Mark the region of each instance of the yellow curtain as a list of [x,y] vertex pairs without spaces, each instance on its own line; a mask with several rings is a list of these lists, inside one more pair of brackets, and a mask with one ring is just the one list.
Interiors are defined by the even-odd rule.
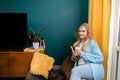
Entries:
[[108,54],[108,50],[109,34],[110,18],[111,12],[110,14],[111,10],[111,0],[89,0],[89,21],[88,21],[92,29],[92,33],[93,37],[98,43],[102,51],[104,57],[104,61],[103,63],[105,71],[105,76],[104,80],[107,80],[107,68]]

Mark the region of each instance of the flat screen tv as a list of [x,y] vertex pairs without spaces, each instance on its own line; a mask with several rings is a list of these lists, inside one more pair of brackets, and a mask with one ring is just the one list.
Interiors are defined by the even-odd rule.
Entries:
[[26,46],[27,48],[27,13],[0,13],[0,49],[3,50],[21,50],[25,48]]

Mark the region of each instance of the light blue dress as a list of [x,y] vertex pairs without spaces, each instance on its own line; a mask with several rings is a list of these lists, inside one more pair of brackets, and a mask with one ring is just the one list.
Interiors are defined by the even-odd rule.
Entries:
[[[84,59],[84,63],[88,65],[89,64],[90,64],[92,69],[94,80],[103,80],[104,78],[104,70],[102,62],[103,62],[103,56],[101,51],[96,41],[95,40],[91,40],[87,46],[85,50],[85,52],[81,53],[80,56],[81,57]],[[76,65],[76,62],[75,63]]]

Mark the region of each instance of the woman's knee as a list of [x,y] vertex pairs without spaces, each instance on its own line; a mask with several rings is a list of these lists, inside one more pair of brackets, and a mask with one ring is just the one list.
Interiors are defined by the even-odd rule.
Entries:
[[81,73],[80,68],[79,71],[77,67],[72,68],[72,72],[71,70],[72,74],[80,75]]

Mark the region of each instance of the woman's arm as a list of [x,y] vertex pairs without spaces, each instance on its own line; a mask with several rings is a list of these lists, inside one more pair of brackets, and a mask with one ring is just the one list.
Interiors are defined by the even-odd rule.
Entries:
[[96,42],[92,40],[91,42],[90,40],[90,43],[87,48],[86,51],[87,52],[83,52],[80,54],[80,58],[81,57],[86,61],[93,63],[102,63],[103,61],[103,56],[101,51],[97,43]]

